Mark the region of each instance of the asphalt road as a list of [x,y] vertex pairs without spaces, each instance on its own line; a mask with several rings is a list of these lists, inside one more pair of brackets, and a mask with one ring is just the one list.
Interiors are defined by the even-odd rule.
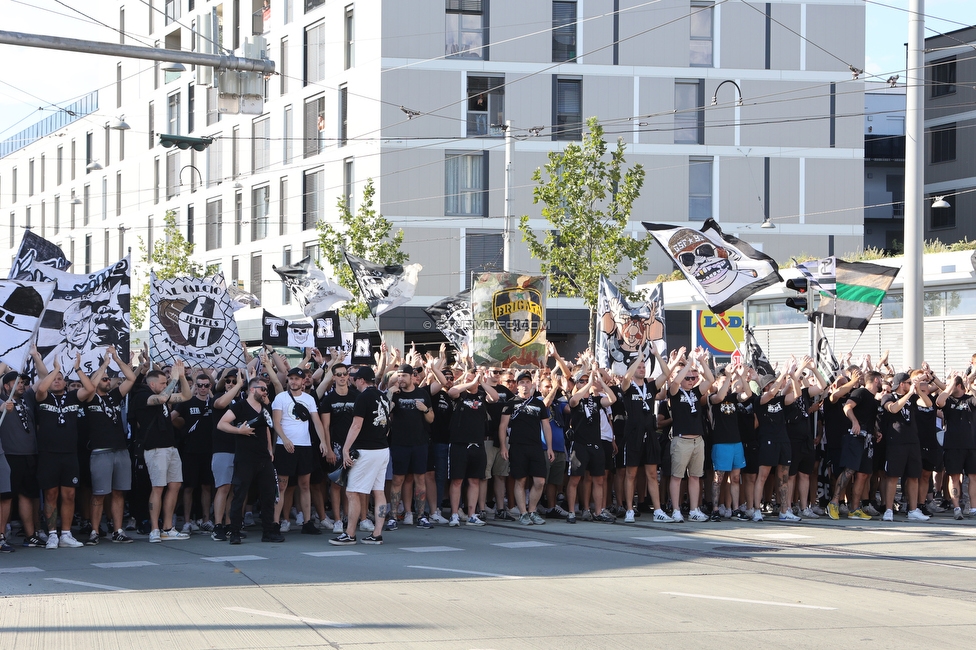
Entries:
[[0,557],[0,648],[318,648],[649,648],[711,645],[733,647],[816,647],[863,644],[879,647],[926,647],[969,643],[976,631],[976,521],[957,522],[943,514],[926,523],[829,521],[653,525],[646,516],[633,525],[553,522],[538,527],[498,521],[481,528],[405,528],[384,534],[384,546],[333,547],[322,537],[288,533],[285,544],[260,543],[256,528],[240,547],[214,542],[207,536],[149,545],[145,536],[128,545],[103,544],[79,549],[22,549]]

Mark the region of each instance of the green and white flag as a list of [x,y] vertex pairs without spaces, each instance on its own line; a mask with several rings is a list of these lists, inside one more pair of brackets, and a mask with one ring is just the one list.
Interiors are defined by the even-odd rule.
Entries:
[[833,327],[863,331],[884,298],[895,277],[899,273],[899,268],[861,262],[848,262],[836,260],[836,298],[822,291],[820,304],[813,317],[819,316],[823,327]]

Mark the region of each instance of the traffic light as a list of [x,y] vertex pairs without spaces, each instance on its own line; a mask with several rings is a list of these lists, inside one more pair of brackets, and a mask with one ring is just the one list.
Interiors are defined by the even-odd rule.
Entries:
[[165,148],[170,148],[174,146],[182,150],[186,150],[191,148],[197,151],[204,151],[213,142],[214,138],[210,137],[205,137],[199,138],[186,136],[163,134],[159,134],[159,144]]
[[808,301],[807,297],[808,289],[808,280],[805,278],[793,278],[786,281],[787,288],[797,292],[797,296],[790,297],[786,299],[786,305],[791,308],[795,309],[802,313],[806,313],[808,309]]

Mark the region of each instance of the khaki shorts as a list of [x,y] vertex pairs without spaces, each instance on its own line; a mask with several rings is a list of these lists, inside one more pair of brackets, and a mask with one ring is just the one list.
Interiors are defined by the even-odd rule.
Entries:
[[152,487],[164,487],[171,483],[182,483],[183,479],[182,470],[182,462],[178,450],[174,447],[146,449],[144,453],[145,460]]
[[702,436],[692,438],[676,437],[672,439],[670,448],[671,458],[671,476],[676,477],[684,477],[686,469],[689,477],[702,477],[704,473],[705,445]]
[[508,477],[509,473],[509,462],[502,457],[498,446],[492,440],[486,440],[484,444],[487,458],[485,474],[485,481],[493,477]]

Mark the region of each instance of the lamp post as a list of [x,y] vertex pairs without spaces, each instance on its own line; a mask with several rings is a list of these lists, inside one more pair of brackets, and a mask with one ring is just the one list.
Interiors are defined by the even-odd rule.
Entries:
[[924,160],[922,148],[924,141],[924,83],[925,79],[924,56],[924,0],[910,0],[908,10],[908,56],[906,74],[906,130],[904,242],[903,329],[904,363],[913,368],[918,368],[924,358],[923,278],[922,269],[924,238],[923,219]]
[[717,106],[717,97],[719,90],[726,84],[732,84],[735,88],[737,92],[737,100],[734,107],[734,145],[738,147],[740,144],[740,113],[743,102],[741,89],[737,82],[731,79],[727,79],[718,84],[713,94],[711,101],[711,106]]
[[[182,176],[183,171],[189,168],[197,172],[200,178],[200,184],[203,185],[204,181],[202,174],[198,168],[191,164],[183,166],[180,170],[179,176],[180,186],[183,187]],[[192,173],[191,175],[191,193],[196,191],[196,187],[192,185]]]

